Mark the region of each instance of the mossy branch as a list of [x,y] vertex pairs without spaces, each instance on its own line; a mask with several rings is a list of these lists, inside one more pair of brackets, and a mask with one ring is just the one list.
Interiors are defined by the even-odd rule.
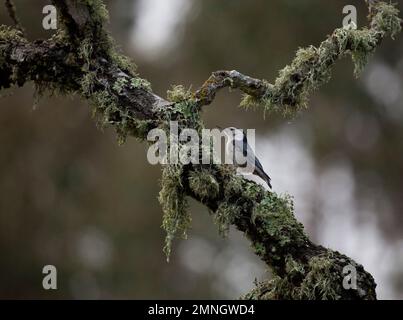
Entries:
[[[136,75],[134,64],[118,53],[111,38],[103,25],[107,20],[107,10],[101,0],[52,0],[59,10],[62,28],[54,37],[45,41],[28,42],[17,28],[0,26],[0,89],[23,85],[30,80],[34,83],[39,93],[76,94],[89,101],[101,125],[115,126],[120,142],[124,142],[127,134],[144,140],[150,129],[158,127],[168,131],[170,120],[178,120],[181,129],[186,128],[202,129],[201,107],[212,102],[218,90],[228,87],[239,89],[247,95],[242,102],[246,106],[262,104],[266,110],[279,110],[283,112],[294,112],[306,106],[308,95],[322,84],[329,80],[331,68],[339,58],[349,54],[353,57],[357,73],[361,70],[375,49],[386,36],[394,37],[401,29],[401,22],[396,8],[392,5],[377,1],[370,1],[370,28],[360,30],[338,29],[317,48],[299,49],[296,59],[282,71],[274,84],[246,76],[236,71],[216,71],[197,93],[193,93],[181,86],[174,87],[165,99],[153,94],[150,83]],[[253,299],[376,299],[375,282],[371,275],[352,259],[341,254],[312,243],[295,217],[292,199],[288,196],[269,192],[255,183],[237,176],[232,167],[220,165],[197,166],[191,165],[168,165],[163,168],[162,187],[160,198],[164,213],[163,226],[168,235],[165,250],[169,257],[172,240],[177,233],[185,237],[190,220],[186,199],[189,196],[204,204],[209,209],[223,236],[227,233],[230,225],[234,226],[249,238],[255,253],[273,270],[273,279],[258,285],[253,291],[243,297]],[[345,290],[342,285],[344,267],[349,265],[355,267],[357,275],[358,290]]]
[[8,14],[13,22],[15,27],[19,30],[20,30],[22,34],[25,34],[25,30],[24,29],[20,23],[19,19],[17,15],[16,7],[13,1],[11,0],[5,0],[5,4]]
[[306,108],[309,95],[322,85],[330,80],[332,68],[339,59],[347,55],[351,56],[355,66],[354,72],[356,76],[360,74],[377,47],[384,38],[389,36],[393,39],[401,30],[402,21],[398,15],[399,11],[395,6],[382,2],[373,1],[371,5],[370,27],[358,30],[343,28],[338,29],[317,47],[311,46],[307,48],[298,50],[296,57],[290,65],[281,70],[279,76],[272,84],[265,80],[255,79],[235,71],[222,71],[214,72],[211,76],[196,93],[197,102],[199,107],[210,104],[214,99],[217,91],[225,87],[229,87],[240,90],[246,94],[240,105],[246,108],[261,106],[267,111],[278,111],[285,114],[291,114]]

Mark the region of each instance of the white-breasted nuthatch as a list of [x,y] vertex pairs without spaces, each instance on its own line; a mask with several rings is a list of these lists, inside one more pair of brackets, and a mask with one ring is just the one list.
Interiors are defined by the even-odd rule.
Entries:
[[232,164],[239,168],[249,168],[253,174],[258,176],[267,183],[270,188],[272,188],[271,182],[271,178],[266,174],[259,160],[256,156],[253,150],[250,146],[248,142],[247,137],[242,130],[238,129],[234,127],[230,127],[224,130],[224,132],[227,136],[227,140],[225,150],[227,154],[232,156]]

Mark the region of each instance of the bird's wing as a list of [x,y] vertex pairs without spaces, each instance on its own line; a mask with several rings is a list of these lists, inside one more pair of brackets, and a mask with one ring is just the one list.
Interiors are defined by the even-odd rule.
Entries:
[[270,188],[272,188],[271,183],[271,179],[264,170],[262,165],[261,163],[248,143],[246,135],[244,135],[243,141],[243,145],[246,146],[246,151],[244,151],[244,155],[247,154],[247,159],[249,166],[253,166],[255,168],[254,170],[254,174],[255,174],[262,178],[267,183]]
[[248,143],[246,135],[244,135],[243,138],[243,144],[244,148],[243,153],[244,157],[246,157],[247,161],[250,166],[255,166],[260,168],[263,169],[261,164],[259,160],[257,158],[254,151]]

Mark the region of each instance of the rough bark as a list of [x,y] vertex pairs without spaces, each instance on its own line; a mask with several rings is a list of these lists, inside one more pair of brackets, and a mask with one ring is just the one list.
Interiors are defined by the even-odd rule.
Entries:
[[[193,93],[178,87],[170,93],[167,100],[152,93],[150,84],[135,73],[132,63],[116,51],[112,40],[103,26],[107,18],[107,12],[101,0],[52,0],[57,8],[63,28],[52,38],[44,41],[28,42],[18,28],[0,26],[0,89],[23,85],[29,81],[33,81],[39,93],[49,91],[64,95],[77,94],[91,102],[101,124],[114,126],[123,142],[128,134],[144,140],[150,129],[159,127],[166,129],[170,120],[178,120],[182,127],[200,129],[204,127],[200,115],[202,107],[212,102],[217,91],[225,87],[237,88],[246,94],[242,106],[262,106],[265,110],[292,113],[305,108],[309,94],[330,79],[331,68],[339,58],[351,54],[358,73],[375,49],[387,35],[393,37],[401,30],[401,21],[394,6],[378,1],[370,1],[370,27],[360,30],[336,29],[318,48],[312,47],[299,50],[294,61],[281,72],[279,77],[272,85],[264,80],[254,79],[235,71],[216,71],[197,92]],[[167,253],[175,233],[186,232],[188,213],[186,209],[186,197],[191,197],[203,203],[210,211],[223,234],[232,224],[249,238],[256,253],[273,271],[273,278],[260,284],[243,298],[256,299],[376,299],[374,279],[363,267],[347,256],[315,244],[310,241],[302,226],[294,217],[292,201],[287,197],[281,197],[252,182],[237,176],[231,167],[220,165],[169,165],[164,167],[160,197],[165,214],[164,226],[168,233]],[[343,268],[349,265],[356,267],[358,290],[347,290],[343,288]]]

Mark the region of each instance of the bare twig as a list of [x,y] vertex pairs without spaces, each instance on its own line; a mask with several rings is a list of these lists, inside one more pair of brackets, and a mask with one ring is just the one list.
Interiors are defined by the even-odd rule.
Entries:
[[233,71],[220,71],[214,72],[211,76],[196,93],[195,95],[199,106],[208,105],[213,102],[216,94],[219,90],[226,87],[230,87],[234,89],[239,89],[245,93],[254,96],[258,98],[262,98],[268,90],[268,84],[261,80],[252,78],[248,76],[244,75],[234,69]]

